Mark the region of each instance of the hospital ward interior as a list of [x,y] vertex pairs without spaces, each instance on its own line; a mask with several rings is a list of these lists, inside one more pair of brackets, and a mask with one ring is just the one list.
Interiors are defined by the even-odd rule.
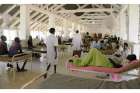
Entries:
[[140,87],[140,20],[140,4],[0,4],[0,89],[139,89]]

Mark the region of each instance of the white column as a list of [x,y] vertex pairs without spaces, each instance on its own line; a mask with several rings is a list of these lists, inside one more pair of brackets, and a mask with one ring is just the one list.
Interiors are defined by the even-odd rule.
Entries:
[[0,36],[3,35],[3,31],[1,27],[0,30]]
[[133,42],[138,43],[138,39],[139,25],[139,5],[134,5],[136,4],[132,5],[129,5],[129,30],[128,34],[129,36],[128,40],[131,42]]
[[75,31],[75,24],[76,23],[72,22],[72,30]]
[[49,22],[48,27],[50,28],[54,27],[52,28],[55,28],[55,15],[51,14],[49,14]]
[[130,42],[134,42],[133,47],[133,53],[137,55],[137,59],[138,58],[140,57],[139,54],[140,56],[140,45],[138,44],[139,40],[138,39],[139,25],[139,5],[133,4],[135,5],[129,5],[129,11],[128,9],[129,13],[129,28],[128,35],[128,39]]
[[81,26],[82,25],[78,24],[78,29],[80,33],[81,31]]
[[67,20],[63,19],[63,34],[66,35],[67,33]]
[[127,36],[126,25],[126,16],[125,12],[124,12],[120,14],[120,35],[123,40],[127,40]]
[[27,39],[30,33],[29,30],[29,21],[30,23],[29,16],[29,10],[28,5],[20,5],[20,29],[18,34],[21,40],[23,40]]

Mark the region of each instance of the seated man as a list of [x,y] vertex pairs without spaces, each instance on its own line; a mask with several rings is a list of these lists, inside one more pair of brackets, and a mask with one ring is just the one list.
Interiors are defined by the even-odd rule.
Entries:
[[5,36],[3,35],[1,36],[0,47],[0,55],[4,55],[9,53],[8,52],[6,40],[7,40]]
[[[8,54],[7,43],[6,42],[7,38],[3,35],[1,36],[0,47],[0,55],[3,55]],[[8,68],[12,67],[8,62],[7,67]]]
[[[22,53],[22,47],[21,49],[20,39],[17,37],[16,37],[9,50],[9,56],[11,56],[11,57],[15,55],[15,54]],[[27,62],[25,61],[22,67],[23,68],[19,68],[18,62],[17,65],[17,71],[26,71],[24,68]]]

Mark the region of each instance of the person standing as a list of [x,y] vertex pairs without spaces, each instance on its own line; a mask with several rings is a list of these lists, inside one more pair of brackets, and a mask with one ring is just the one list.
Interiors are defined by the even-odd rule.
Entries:
[[32,49],[34,47],[33,44],[32,36],[29,36],[28,43],[28,49]]
[[[56,66],[58,62],[57,58],[58,56],[57,49],[58,43],[58,39],[55,35],[55,28],[50,28],[49,30],[50,34],[51,35],[47,36],[45,43],[46,43],[47,49],[47,61],[48,65],[46,70],[48,71],[50,68],[50,66],[54,66],[54,73],[56,73]],[[48,77],[47,76],[47,74],[44,74],[44,78]]]
[[75,35],[73,36],[72,41],[73,52],[73,56],[76,55],[78,55],[80,58],[81,54],[81,47],[83,43],[82,44],[82,40],[81,35],[80,35],[78,30],[77,30]]
[[84,37],[84,43],[85,51],[87,51],[88,52],[90,48],[91,39],[91,35],[90,37],[89,32],[86,32],[86,35]]

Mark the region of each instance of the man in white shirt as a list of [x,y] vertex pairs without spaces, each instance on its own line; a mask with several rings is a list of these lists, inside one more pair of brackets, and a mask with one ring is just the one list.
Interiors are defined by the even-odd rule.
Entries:
[[79,35],[79,31],[77,30],[75,35],[73,36],[72,40],[73,52],[73,56],[76,55],[78,55],[80,58],[81,54],[81,47],[83,43],[82,44],[82,39],[80,33]]
[[[45,42],[47,47],[47,64],[48,62],[47,71],[48,71],[51,65],[54,66],[54,73],[56,73],[56,67],[58,60],[57,61],[57,56],[58,52],[57,54],[58,39],[55,35],[55,28],[50,28],[49,33],[50,31],[50,35],[48,36],[47,37]],[[47,74],[45,74],[44,77],[45,79],[47,76]]]

